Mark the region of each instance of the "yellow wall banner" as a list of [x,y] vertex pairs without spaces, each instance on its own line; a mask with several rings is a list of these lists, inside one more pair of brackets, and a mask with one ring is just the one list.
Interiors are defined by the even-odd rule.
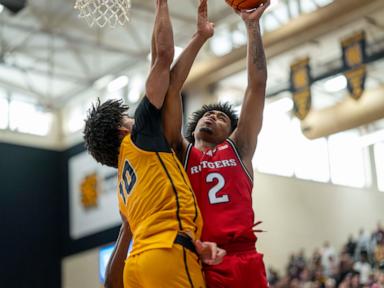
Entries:
[[301,120],[305,118],[309,112],[311,108],[311,88],[310,90],[311,82],[310,67],[309,62],[310,62],[309,58],[305,58],[295,62],[291,65],[290,82],[293,100],[294,102],[294,111],[296,116]]
[[349,69],[344,74],[347,79],[348,85],[348,89],[351,94],[352,98],[359,99],[364,92],[366,76],[366,65],[364,64],[366,59],[366,35],[364,31],[361,31],[341,41],[342,50],[343,54],[343,64],[346,69]]
[[117,184],[117,170],[109,167],[100,165],[85,151],[71,157],[68,162],[69,188],[69,197],[70,237],[75,240],[98,233],[117,226],[121,224],[121,219],[118,211]]

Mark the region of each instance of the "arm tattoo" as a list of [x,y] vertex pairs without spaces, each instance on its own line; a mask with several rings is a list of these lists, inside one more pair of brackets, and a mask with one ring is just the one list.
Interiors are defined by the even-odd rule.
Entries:
[[259,24],[254,22],[250,22],[252,23],[248,23],[248,26],[253,39],[253,41],[251,41],[250,45],[254,44],[254,49],[252,53],[252,63],[256,66],[257,70],[265,70],[266,68],[266,60],[260,31]]

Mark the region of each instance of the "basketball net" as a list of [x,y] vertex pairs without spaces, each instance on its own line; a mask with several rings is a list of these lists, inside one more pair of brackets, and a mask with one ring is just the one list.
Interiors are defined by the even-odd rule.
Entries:
[[129,11],[131,7],[131,0],[76,0],[75,9],[79,10],[79,17],[84,18],[89,25],[91,27],[95,25],[102,27],[106,26],[107,24],[112,27],[116,27],[117,24],[123,25],[129,21]]

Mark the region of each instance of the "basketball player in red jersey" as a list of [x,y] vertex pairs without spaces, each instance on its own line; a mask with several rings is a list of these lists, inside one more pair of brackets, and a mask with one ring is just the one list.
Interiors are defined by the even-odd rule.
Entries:
[[[183,265],[174,265],[175,263],[169,261],[164,262],[162,258],[152,256],[152,258],[162,264],[156,268],[155,265],[143,274],[137,273],[131,273],[133,266],[129,264],[125,265],[129,243],[132,236],[130,226],[127,221],[127,217],[122,214],[123,223],[116,245],[116,247],[112,255],[106,270],[106,278],[105,287],[112,288],[120,288],[124,287],[123,278],[124,270],[125,266],[127,269],[125,278],[130,286],[138,277],[147,284],[143,285],[135,284],[134,287],[173,287],[169,283],[177,283],[175,287],[179,288],[192,287],[206,287],[202,284],[197,284],[196,279],[198,275],[202,276],[201,267],[194,273],[187,273],[192,285],[182,284],[183,279],[180,275],[183,271]],[[185,67],[190,66],[198,52],[207,40],[213,36],[213,24],[207,21],[207,0],[200,0],[198,11],[197,24],[197,30],[189,43],[180,56],[177,62],[169,74],[169,81],[159,83],[170,85],[181,82],[178,75],[183,75]],[[136,165],[135,172],[137,175],[135,185],[138,185],[140,179],[139,172],[140,168],[148,168],[145,158],[151,154],[151,150],[147,150],[141,146],[152,145],[155,149],[159,149],[164,145],[155,141],[154,135],[163,135],[166,142],[169,142],[161,126],[161,116],[158,112],[162,113],[162,109],[157,108],[153,110],[149,104],[146,109],[137,109],[136,114],[139,113],[140,121],[136,121],[134,125],[138,124],[135,129],[145,136],[147,140],[141,142],[140,149],[133,149],[138,153],[143,153],[147,156],[140,155],[140,165]],[[157,0],[156,18],[152,40],[152,70],[159,58],[163,57],[160,52],[164,53],[164,43],[160,50],[158,46],[160,41],[159,30],[163,33],[168,33],[167,29],[164,25],[164,21],[168,21],[168,5],[166,0]],[[196,250],[200,257],[200,261],[209,265],[214,265],[221,262],[225,252],[223,249],[218,248],[216,244],[211,242],[194,241],[191,248],[190,244],[188,250]],[[164,185],[169,189],[174,186],[176,194],[180,194],[184,186],[190,186],[187,176],[180,163],[176,170],[177,174],[184,175],[182,179],[178,179],[171,173],[175,170],[169,170],[163,175],[169,175],[173,178],[172,185]],[[143,192],[147,192],[152,186],[150,180],[145,189],[135,188],[143,198]],[[167,153],[168,156],[173,158],[173,160],[164,162],[166,167],[171,163],[175,163],[176,157],[173,153]],[[162,197],[160,192],[165,188],[157,185],[156,196],[151,196],[157,198]],[[104,109],[109,106],[104,106],[96,112],[105,111],[103,114],[99,113],[95,116],[105,116],[106,112],[112,109]],[[165,277],[153,277],[153,275],[160,275],[165,268],[169,273]],[[145,231],[149,232],[153,231],[153,224],[143,228],[141,232]],[[160,224],[168,225],[167,217],[163,217]],[[170,205],[165,202],[167,201],[162,200],[163,205],[165,203],[164,209],[170,209]],[[95,117],[95,129],[99,127],[96,122],[97,120],[100,124],[100,117]],[[157,89],[151,91],[159,97],[161,91]],[[187,194],[195,198],[191,187]],[[194,221],[201,218],[199,213],[194,215]],[[167,254],[171,249],[158,249]],[[154,161],[150,167],[161,163],[157,161]],[[160,183],[158,175],[155,175],[156,183]],[[93,147],[103,147],[106,145],[93,145]],[[108,118],[117,118],[114,113]],[[148,95],[142,100],[148,102]],[[186,212],[186,208],[182,207],[180,211]],[[144,257],[145,252],[140,254],[140,258]],[[101,133],[95,134],[103,139],[106,137],[99,136]],[[176,237],[176,243],[178,243],[180,237]],[[188,257],[178,259],[186,261]],[[151,249],[151,253],[156,252],[155,249]],[[143,265],[139,265],[139,269],[143,269]],[[105,126],[105,118],[102,124]],[[160,79],[159,74],[155,74]],[[193,207],[197,209],[197,204]],[[155,166],[154,171],[158,170]],[[131,260],[134,261],[134,259],[127,258]],[[167,86],[164,95],[168,88]],[[168,126],[171,123],[167,122]],[[152,220],[155,217],[151,216]]]
[[177,81],[171,82],[163,111],[164,131],[171,141],[171,145],[183,162],[197,198],[204,221],[202,240],[215,242],[227,251],[227,255],[221,264],[209,267],[205,266],[206,285],[211,288],[263,288],[268,286],[262,254],[258,253],[255,248],[256,238],[253,228],[258,223],[254,224],[254,213],[252,207],[253,170],[252,160],[257,144],[257,138],[262,126],[262,119],[265,97],[267,74],[266,63],[259,23],[260,18],[270,3],[269,2],[251,11],[237,11],[246,25],[248,37],[248,82],[239,120],[229,104],[204,105],[199,111],[194,113],[188,127],[186,140],[181,136],[182,113],[180,92],[189,72],[193,62],[193,57],[180,68]]

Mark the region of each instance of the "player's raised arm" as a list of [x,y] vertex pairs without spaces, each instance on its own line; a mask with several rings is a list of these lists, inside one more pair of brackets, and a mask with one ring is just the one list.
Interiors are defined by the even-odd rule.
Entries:
[[156,15],[154,31],[154,44],[155,48],[152,55],[153,55],[154,61],[146,83],[146,94],[149,100],[155,107],[159,109],[162,107],[166,93],[168,89],[170,76],[170,66],[173,60],[174,54],[174,44],[172,27],[169,15],[167,0],[156,0]]
[[248,84],[244,98],[237,128],[231,136],[231,137],[237,145],[241,157],[249,171],[252,171],[252,158],[256,148],[257,138],[262,126],[262,121],[265,97],[265,93],[267,76],[267,71],[266,62],[260,29],[259,21],[262,15],[270,3],[270,1],[250,12],[244,11],[238,11],[246,26],[248,37],[247,63],[248,75]]
[[208,17],[207,0],[200,0],[197,19],[197,30],[192,39],[184,50],[171,70],[170,83],[167,95],[163,109],[163,122],[164,132],[168,142],[176,152],[181,161],[186,147],[186,142],[183,138],[181,133],[182,125],[182,106],[181,91],[199,51],[207,40],[214,35],[214,24],[208,21]]
[[132,235],[129,225],[124,216],[122,215],[123,224],[122,225],[117,239],[115,248],[113,251],[108,263],[105,273],[105,285],[104,283],[105,288],[124,288],[123,277],[123,272],[125,264],[125,259],[126,259],[130,241],[131,241]]

